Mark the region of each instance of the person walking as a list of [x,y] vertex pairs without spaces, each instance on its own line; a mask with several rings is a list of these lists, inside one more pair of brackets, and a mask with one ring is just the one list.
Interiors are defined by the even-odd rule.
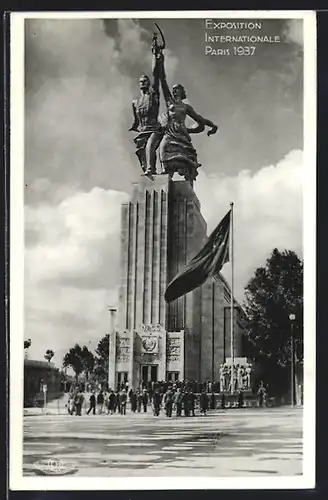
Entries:
[[108,399],[108,414],[113,414],[115,410],[116,401],[116,397],[115,394],[112,389],[110,389]]
[[257,392],[258,405],[259,407],[263,407],[264,404],[266,391],[262,380],[261,382],[259,388]]
[[209,404],[209,398],[207,393],[205,389],[204,389],[200,397],[200,411],[206,416],[208,410]]
[[115,394],[115,398],[114,413],[116,412],[116,409],[120,415],[121,412],[120,401],[120,392],[118,389]]
[[131,389],[129,394],[130,400],[131,411],[135,413],[137,408],[137,397],[135,392]]
[[146,412],[147,412],[148,398],[148,394],[146,389],[143,389],[142,397],[143,411]]
[[79,396],[79,389],[75,389],[74,395],[73,398],[73,404],[71,413],[73,416],[74,412],[76,416],[78,414]]
[[80,389],[76,395],[76,414],[77,416],[81,416],[82,407],[84,399],[84,395],[82,389]]
[[192,389],[191,388],[188,394],[189,400],[189,411],[190,411],[192,416],[194,417],[195,415],[195,397],[194,393]]
[[147,392],[149,402],[150,401],[152,401],[154,386],[154,382],[150,382],[149,380],[148,385]]
[[182,409],[183,394],[182,393],[180,389],[181,388],[178,388],[174,398],[174,402],[176,407],[176,415],[177,417],[181,417]]
[[122,415],[126,415],[126,411],[127,395],[125,389],[123,389],[120,393],[119,397],[120,405],[120,414]]
[[241,390],[240,388],[238,395],[238,408],[242,408],[244,403],[243,394],[242,388]]
[[160,407],[162,399],[161,394],[159,389],[156,389],[153,396],[153,408],[154,416],[159,416],[160,411]]
[[96,399],[94,390],[90,396],[89,400],[90,406],[87,412],[87,414],[88,416],[91,410],[92,410],[94,416],[96,413]]
[[142,394],[139,389],[136,392],[137,408],[137,412],[139,413],[141,412],[142,400]]
[[109,394],[107,390],[106,389],[103,393],[104,398],[103,409],[104,414],[108,408],[108,402]]
[[173,394],[170,388],[169,387],[166,393],[165,392],[164,400],[166,415],[168,417],[172,417],[173,399]]
[[102,391],[101,389],[97,397],[98,414],[102,414],[103,410],[104,400],[104,396]]
[[69,394],[68,401],[68,413],[72,416],[75,409],[75,404],[74,400],[75,398],[75,394],[72,390]]
[[185,417],[189,417],[189,394],[187,390],[186,389],[183,393],[183,403],[184,415]]

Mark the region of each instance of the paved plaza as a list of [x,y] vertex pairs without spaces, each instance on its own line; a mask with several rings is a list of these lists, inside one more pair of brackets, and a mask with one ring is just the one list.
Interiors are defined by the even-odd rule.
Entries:
[[147,414],[107,415],[84,415],[80,417],[67,415],[29,415],[24,417],[24,475],[31,476],[42,473],[34,464],[46,463],[48,459],[59,460],[75,476],[93,477],[146,476],[210,476],[220,477],[243,476],[293,476],[302,474],[302,409],[243,409],[214,411],[205,416],[167,419],[163,413],[157,419],[151,412]]

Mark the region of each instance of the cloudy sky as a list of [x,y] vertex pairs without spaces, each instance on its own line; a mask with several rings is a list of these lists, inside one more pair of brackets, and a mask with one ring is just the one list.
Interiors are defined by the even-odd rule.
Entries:
[[[55,362],[60,365],[62,356],[76,341],[93,347],[108,330],[109,321],[106,305],[116,305],[119,267],[120,204],[128,199],[132,182],[138,181],[140,170],[134,154],[133,137],[128,129],[131,124],[131,100],[138,96],[138,78],[141,73],[150,73],[151,57],[149,47],[153,30],[153,20],[26,20],[25,55],[25,338],[32,338],[30,357],[41,360],[47,347],[56,351]],[[167,39],[166,64],[169,84],[182,83],[186,88],[188,100],[197,111],[219,125],[219,133],[209,138],[203,133],[193,139],[202,165],[195,187],[210,232],[229,208],[230,200],[235,202],[235,266],[237,299],[243,301],[243,289],[257,266],[262,265],[274,247],[292,249],[302,255],[301,180],[303,139],[302,82],[303,76],[302,21],[263,20],[261,35],[280,35],[282,43],[258,45],[253,57],[234,57],[204,56],[205,36],[204,20],[163,19],[159,23]],[[223,271],[229,280],[229,263]]]

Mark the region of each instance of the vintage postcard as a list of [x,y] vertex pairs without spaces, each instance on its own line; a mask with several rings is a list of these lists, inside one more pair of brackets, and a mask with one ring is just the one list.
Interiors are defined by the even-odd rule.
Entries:
[[221,489],[314,488],[315,482],[315,400],[316,54],[316,17],[314,12],[289,11],[14,13],[11,17],[11,37],[10,378],[10,488],[14,490]]

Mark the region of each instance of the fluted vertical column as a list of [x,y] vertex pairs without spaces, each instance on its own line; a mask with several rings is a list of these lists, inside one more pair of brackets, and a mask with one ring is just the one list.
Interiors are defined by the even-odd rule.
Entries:
[[154,324],[160,324],[160,287],[161,265],[161,238],[162,206],[161,195],[162,191],[160,189],[156,194],[156,214],[154,230],[154,282],[153,299],[154,303],[153,320]]
[[154,278],[154,266],[155,236],[155,231],[156,209],[156,191],[152,190],[150,194],[150,205],[151,207],[149,221],[150,230],[149,249],[149,253],[150,257],[149,262],[149,267],[148,290],[148,319],[147,323],[152,325],[153,321],[153,291],[155,287]]
[[109,334],[109,365],[108,382],[109,388],[114,389],[116,381],[115,382],[116,374],[116,332],[114,328]]
[[138,276],[137,271],[138,245],[138,212],[139,206],[138,202],[132,205],[132,222],[133,220],[131,231],[132,235],[132,239],[131,246],[132,244],[131,260],[131,282],[130,286],[131,308],[131,319],[129,323],[129,329],[136,329],[136,296]]
[[118,309],[119,326],[120,330],[124,330],[127,326],[126,324],[127,312],[127,301],[128,279],[128,263],[129,241],[129,204],[122,204],[121,215],[121,232],[120,253],[121,251],[120,260],[121,276],[120,280],[119,295],[119,311]]
[[162,189],[161,192],[161,197],[160,230],[159,253],[160,256],[159,269],[159,323],[163,325],[166,330],[168,328],[166,318],[167,306],[164,300],[164,296],[165,290],[167,283],[167,269],[168,265],[167,261],[168,257],[168,193]]

